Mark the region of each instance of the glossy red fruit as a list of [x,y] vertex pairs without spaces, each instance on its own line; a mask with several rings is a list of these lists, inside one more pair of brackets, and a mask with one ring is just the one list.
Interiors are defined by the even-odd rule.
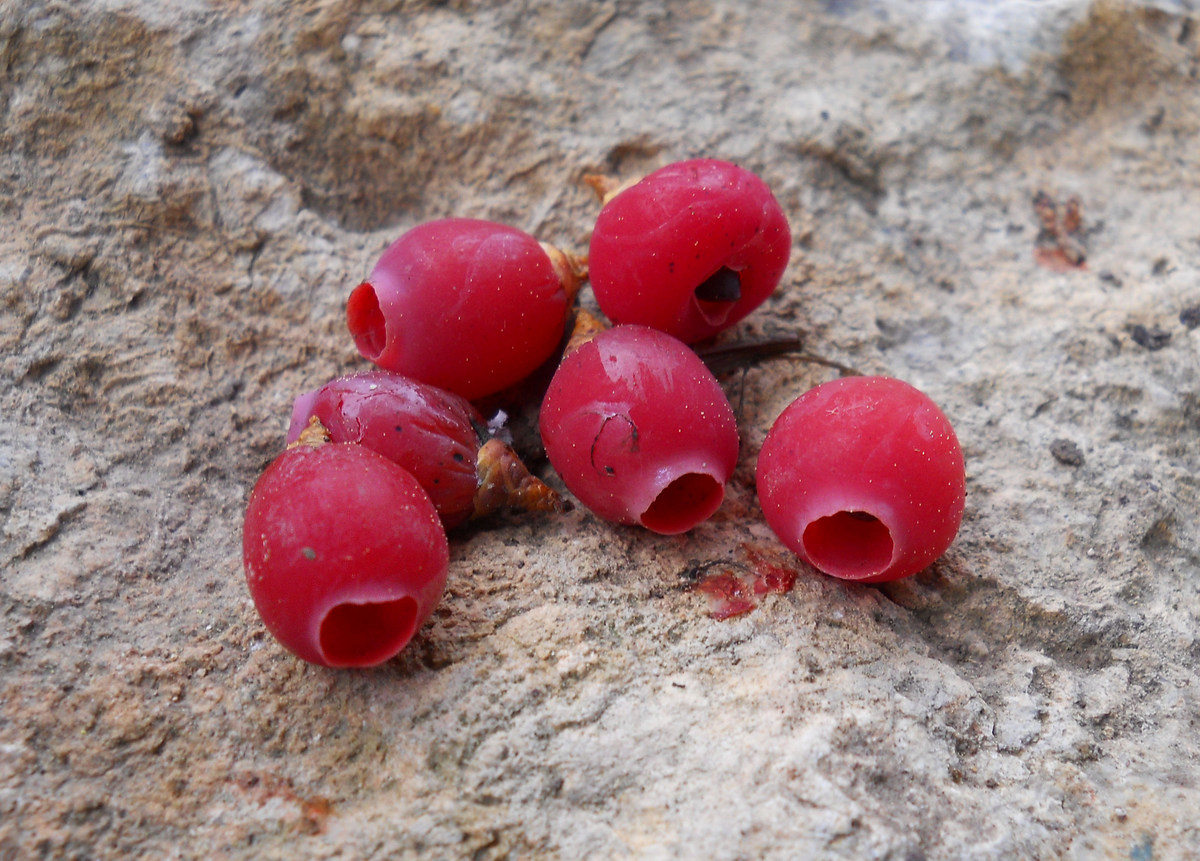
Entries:
[[474,512],[474,499],[479,482],[476,459],[481,444],[475,428],[485,426],[484,418],[463,397],[391,372],[375,370],[338,378],[296,399],[287,438],[289,443],[298,439],[314,415],[327,430],[333,443],[359,443],[381,454],[409,471],[428,493],[447,530],[465,521]]
[[848,377],[824,383],[800,396],[779,416],[766,437],[757,463],[757,487],[765,518],[782,542],[814,567],[832,576],[863,582],[881,582],[905,577],[924,569],[942,555],[954,539],[962,518],[965,499],[965,475],[962,451],[950,422],[929,397],[903,381],[885,377]]
[[332,667],[364,667],[380,663],[400,652],[426,620],[443,594],[448,570],[448,542],[437,512],[415,478],[388,459],[362,446],[329,443],[312,447],[303,444],[286,450],[265,470],[252,491],[245,518],[243,537],[244,568],[251,596],[267,628],[283,646],[306,661]]
[[713,335],[739,321],[766,300],[779,283],[790,255],[790,233],[785,214],[765,183],[752,173],[727,162],[707,158],[669,164],[613,197],[600,211],[589,246],[589,279],[601,309],[613,322],[648,325],[691,343]]
[[405,233],[385,251],[367,280],[352,291],[347,305],[347,322],[360,353],[380,367],[446,389],[472,400],[503,390],[525,378],[547,360],[560,343],[573,290],[569,275],[534,238],[513,227],[481,220],[454,218],[423,223]]
[[601,333],[565,357],[550,385],[538,420],[547,455],[568,488],[585,506],[604,519],[627,524],[639,524],[664,535],[684,532],[711,516],[722,502],[725,486],[736,465],[739,443],[733,410],[713,375],[687,346],[669,335],[641,326],[618,326]]

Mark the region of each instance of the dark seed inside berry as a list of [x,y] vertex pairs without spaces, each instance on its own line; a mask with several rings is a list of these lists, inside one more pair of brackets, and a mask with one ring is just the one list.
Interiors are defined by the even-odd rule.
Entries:
[[722,267],[698,286],[694,291],[697,299],[707,302],[735,302],[739,300],[741,295],[741,285],[738,273],[726,267]]

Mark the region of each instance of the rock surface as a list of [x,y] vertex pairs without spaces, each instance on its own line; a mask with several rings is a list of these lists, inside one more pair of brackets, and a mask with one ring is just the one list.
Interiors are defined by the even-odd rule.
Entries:
[[[1200,345],[1200,25],[1186,3],[695,0],[676,2],[313,0],[292,3],[29,0],[0,6],[0,513],[0,857],[757,858],[1181,858],[1198,856]],[[761,174],[785,206],[797,242],[783,288],[729,338],[801,332],[811,353],[924,388],[955,422],[968,460],[968,514],[952,551],[926,573],[882,588],[839,583],[801,566],[763,525],[752,485],[756,453],[772,420],[795,395],[836,372],[788,359],[722,377],[743,421],[742,460],[721,512],[687,537],[665,538],[601,523],[580,509],[559,519],[503,518],[454,538],[450,590],[434,619],[401,657],[374,672],[333,672],[298,663],[264,632],[242,582],[239,527],[249,486],[281,445],[293,396],[362,365],[343,326],[344,297],[392,237],[420,220],[456,214],[501,220],[582,252],[597,208],[582,174],[633,175],[698,154],[732,159]],[[724,621],[697,585],[713,574],[791,579],[795,585]]]

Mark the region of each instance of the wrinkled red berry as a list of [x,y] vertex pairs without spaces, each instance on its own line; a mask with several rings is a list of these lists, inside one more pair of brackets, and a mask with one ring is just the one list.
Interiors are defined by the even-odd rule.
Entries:
[[779,283],[790,254],[790,233],[785,214],[765,183],[752,173],[730,163],[707,158],[669,164],[613,197],[601,210],[591,238],[588,260],[589,278],[601,309],[613,322],[648,325],[692,344],[735,324],[766,300]]
[[564,285],[574,290],[570,278],[536,239],[515,228],[483,220],[452,218],[424,223],[406,232],[385,251],[367,280],[350,293],[346,319],[360,353],[379,367],[452,391],[474,401],[521,381],[549,358],[561,341],[570,299]]
[[768,433],[757,463],[757,490],[767,522],[785,545],[814,567],[832,576],[864,582],[880,582],[905,577],[924,569],[944,553],[956,535],[965,507],[965,473],[961,448],[950,422],[929,397],[905,382],[885,377],[847,377],[822,384],[803,394],[784,410]]
[[565,357],[551,383],[541,409],[540,428],[547,455],[571,492],[595,514],[617,523],[638,524],[661,534],[681,534],[709,517],[719,507],[737,459],[739,443],[733,410],[713,375],[687,346],[669,335],[641,326],[617,326],[596,336]]
[[333,667],[364,667],[380,663],[399,653],[426,620],[442,595],[448,571],[448,541],[435,509],[415,478],[388,459],[362,446],[329,443],[312,447],[303,444],[282,452],[262,474],[252,492],[245,516],[243,539],[244,568],[251,596],[267,628],[282,645],[306,661]]
[[338,378],[296,399],[287,438],[289,443],[297,440],[314,415],[327,430],[333,443],[359,443],[381,454],[409,471],[427,492],[447,529],[462,523],[472,514],[478,482],[476,459],[480,444],[475,427],[484,425],[483,417],[463,397],[388,371],[375,370]]

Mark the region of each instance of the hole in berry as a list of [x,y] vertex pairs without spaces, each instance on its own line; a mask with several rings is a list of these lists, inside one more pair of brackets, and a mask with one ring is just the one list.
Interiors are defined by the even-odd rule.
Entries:
[[740,275],[727,267],[721,267],[698,286],[693,292],[699,312],[710,325],[722,325],[741,296]]
[[860,579],[880,574],[891,563],[894,547],[890,529],[874,515],[860,511],[840,511],[813,521],[804,529],[802,542],[812,564],[821,571],[846,579]]
[[640,518],[642,525],[655,532],[670,535],[684,532],[711,516],[720,505],[724,494],[724,486],[710,475],[698,473],[688,473],[674,480],[662,490]]
[[368,282],[364,282],[352,291],[347,304],[347,324],[359,351],[366,359],[375,360],[381,355],[386,345],[386,322],[373,286]]
[[726,302],[736,302],[741,297],[739,274],[727,267],[721,267],[695,289],[695,295],[700,300],[713,303]]
[[331,608],[321,623],[319,635],[320,646],[326,661],[333,666],[369,666],[380,663],[397,654],[409,641],[414,633],[418,609],[417,601],[409,596],[397,600],[365,603],[342,603]]

